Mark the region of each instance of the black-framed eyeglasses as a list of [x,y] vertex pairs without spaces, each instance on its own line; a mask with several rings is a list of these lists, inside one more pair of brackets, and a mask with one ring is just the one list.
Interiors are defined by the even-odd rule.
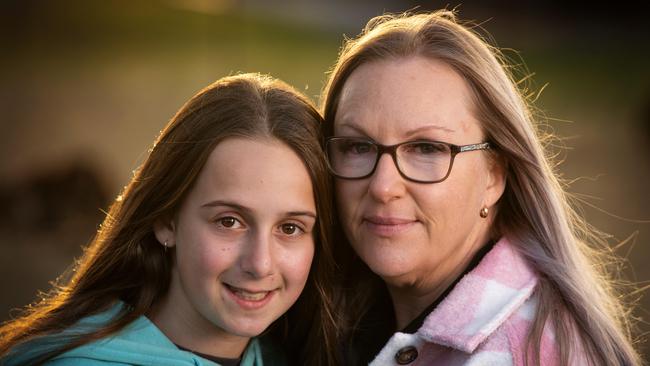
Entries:
[[386,153],[390,154],[401,176],[407,180],[419,183],[436,183],[444,181],[449,175],[456,155],[463,152],[491,149],[489,142],[485,142],[460,146],[443,142],[428,140],[414,140],[388,146],[379,144],[366,138],[348,137],[331,137],[326,140],[326,152],[330,170],[335,177],[346,179],[361,179],[371,176],[374,172],[380,157]]

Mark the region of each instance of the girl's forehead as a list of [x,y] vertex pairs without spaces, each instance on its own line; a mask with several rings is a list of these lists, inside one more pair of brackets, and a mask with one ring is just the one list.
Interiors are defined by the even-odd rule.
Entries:
[[280,141],[271,139],[229,138],[219,143],[211,153],[190,194],[192,205],[203,205],[208,202],[219,201],[231,202],[254,209],[265,210],[292,210],[301,211],[313,209],[314,203],[312,183],[306,167],[302,160],[293,150]]

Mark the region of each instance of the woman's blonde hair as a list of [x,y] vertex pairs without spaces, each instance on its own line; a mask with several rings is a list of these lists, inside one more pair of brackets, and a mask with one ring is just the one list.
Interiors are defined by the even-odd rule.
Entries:
[[[628,313],[616,294],[606,263],[611,253],[606,242],[597,235],[571,207],[568,196],[550,163],[551,158],[542,143],[545,138],[534,121],[533,109],[522,95],[503,55],[471,28],[458,23],[452,11],[442,10],[425,14],[384,15],[371,20],[357,38],[346,41],[322,94],[326,137],[331,136],[339,98],[346,80],[359,66],[370,62],[411,57],[421,57],[440,60],[454,68],[464,79],[472,92],[474,112],[481,124],[486,138],[494,146],[497,158],[506,167],[506,189],[500,200],[492,232],[493,238],[507,235],[539,272],[540,280],[536,293],[539,305],[527,343],[526,359],[538,363],[542,334],[547,321],[553,326],[563,366],[570,363],[572,353],[584,352],[592,365],[635,365],[641,362],[631,343]],[[362,283],[358,285],[360,291],[351,290],[346,303],[363,307],[371,294],[362,288],[372,288]],[[362,278],[373,281],[372,274],[362,273]],[[351,319],[359,319],[361,314],[351,314]]]

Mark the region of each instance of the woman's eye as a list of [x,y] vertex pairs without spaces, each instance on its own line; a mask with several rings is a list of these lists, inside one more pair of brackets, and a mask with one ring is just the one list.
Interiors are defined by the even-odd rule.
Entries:
[[420,143],[416,143],[407,145],[406,150],[411,153],[427,155],[430,154],[442,153],[446,153],[446,145],[433,143],[422,142]]
[[368,153],[371,149],[370,145],[366,143],[357,143],[359,144],[355,144],[353,148],[354,152],[358,154]]
[[347,154],[364,154],[369,153],[372,149],[372,145],[366,142],[347,142],[342,148],[343,152]]
[[303,231],[298,225],[289,223],[290,224],[282,224],[280,227],[281,232],[286,235],[297,235],[301,233]]
[[426,144],[422,143],[422,144],[417,145],[417,150],[418,150],[423,153],[428,153],[436,151],[436,148],[431,144]]

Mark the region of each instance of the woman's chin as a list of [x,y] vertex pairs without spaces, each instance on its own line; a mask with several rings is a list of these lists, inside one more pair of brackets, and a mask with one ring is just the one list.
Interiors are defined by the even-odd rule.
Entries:
[[410,272],[410,266],[406,265],[399,261],[391,260],[387,260],[384,258],[379,257],[378,259],[376,255],[369,258],[362,258],[363,260],[373,272],[379,276],[385,281],[390,283],[391,282],[406,275]]

